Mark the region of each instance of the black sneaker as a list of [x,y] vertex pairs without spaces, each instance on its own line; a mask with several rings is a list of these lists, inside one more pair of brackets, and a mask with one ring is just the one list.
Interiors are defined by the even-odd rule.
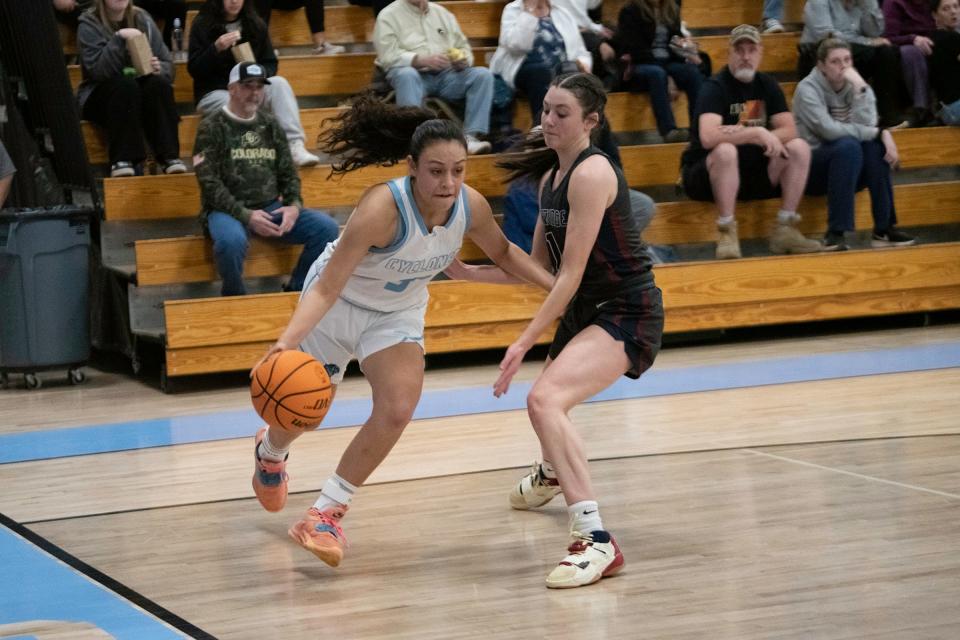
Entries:
[[871,246],[875,248],[915,245],[917,242],[916,238],[906,234],[893,227],[882,232],[874,232],[871,239]]
[[823,251],[845,251],[849,248],[845,241],[844,233],[840,232],[828,231],[824,238],[823,245]]

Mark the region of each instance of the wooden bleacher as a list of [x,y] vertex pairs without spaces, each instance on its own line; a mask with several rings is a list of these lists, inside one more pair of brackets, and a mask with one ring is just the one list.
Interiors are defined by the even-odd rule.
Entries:
[[[685,21],[690,29],[715,29],[744,23],[759,24],[761,17],[761,5],[740,0],[718,0],[707,4],[691,4],[683,9]],[[502,0],[459,1],[439,2],[456,16],[466,36],[473,39],[497,39],[502,8],[507,3]],[[325,7],[325,34],[332,43],[366,43],[372,41],[373,17],[369,8],[349,5]],[[271,18],[270,33],[273,44],[278,47],[307,46],[312,42],[303,8],[291,11],[275,10]],[[788,0],[785,4],[785,23],[798,23],[802,21],[803,0]],[[73,30],[60,25],[60,34],[65,55],[77,54],[76,35]],[[604,23],[615,24],[623,0],[604,2]],[[190,10],[187,15],[186,34],[198,13]]]
[[[960,307],[960,243],[942,243],[897,249],[660,265],[656,269],[658,283],[664,291],[668,332],[699,330],[933,310]],[[166,376],[176,376],[247,369],[278,336],[296,305],[297,294],[276,293],[227,298],[168,299],[163,303]],[[438,353],[507,346],[517,336],[539,306],[544,294],[530,286],[501,286],[442,281],[432,283],[425,336],[428,353]],[[107,223],[194,217],[200,205],[195,177],[191,176],[150,176],[104,181]],[[197,234],[134,242],[137,287],[146,289],[207,282],[216,278],[209,242]],[[345,95],[364,87],[372,74],[373,53],[354,53],[331,57],[283,56],[279,68],[300,95]],[[960,224],[960,180],[947,180],[897,185],[895,196],[901,226]],[[664,245],[714,241],[714,208],[699,202],[658,202],[658,213],[644,235],[648,242]],[[349,207],[368,184],[404,173],[402,167],[366,169],[331,183],[326,166],[302,170],[304,201],[316,207]],[[955,149],[960,148],[960,129],[941,128],[899,131],[895,134],[905,169],[956,166]],[[646,145],[621,148],[628,182],[635,187],[670,184],[676,180],[682,145]],[[684,18],[693,29],[717,29],[760,21],[760,3],[703,0],[684,3]],[[327,34],[332,42],[368,43],[373,23],[367,7],[327,7]],[[277,276],[290,272],[300,249],[253,240],[245,268],[246,277]],[[444,2],[458,16],[469,37],[478,40],[496,39],[502,2]],[[646,95],[611,94],[608,115],[615,131],[652,130],[654,123]],[[795,69],[798,32],[765,36],[764,70],[789,74]],[[738,205],[739,234],[745,239],[765,237],[779,202],[765,201]],[[275,12],[270,29],[276,46],[305,46],[310,42],[303,11]],[[491,155],[471,157],[468,182],[489,197],[504,195],[506,187]],[[825,229],[826,210],[824,198],[806,198],[801,206],[804,233],[819,234]],[[697,37],[718,68],[725,61],[726,36]],[[305,109],[300,112],[310,140],[334,109]],[[102,135],[90,126],[84,130],[91,162],[106,162]],[[190,156],[198,118],[188,115],[181,124],[181,155]],[[192,84],[184,66],[179,65],[175,94],[178,102],[192,103]],[[857,197],[857,226],[871,225],[868,195]],[[787,0],[785,23],[797,23],[802,18],[802,0]],[[674,104],[679,126],[687,126],[685,102]],[[493,47],[474,47],[479,64]],[[614,18],[618,2],[607,2],[605,18]],[[476,259],[478,249],[468,243],[462,256]],[[75,86],[80,75],[74,67],[70,74]],[[789,98],[796,83],[784,83]],[[517,110],[521,125],[526,107]]]

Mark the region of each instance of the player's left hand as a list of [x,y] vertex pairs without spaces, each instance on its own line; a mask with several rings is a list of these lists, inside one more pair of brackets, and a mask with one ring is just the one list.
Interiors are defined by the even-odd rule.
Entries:
[[499,397],[508,391],[512,379],[519,369],[525,355],[529,348],[519,342],[515,342],[508,348],[506,353],[499,366],[501,373],[495,382],[493,387],[495,397]]
[[282,217],[279,227],[282,235],[291,231],[299,217],[300,209],[294,206],[283,206],[276,210],[277,213],[281,213]]

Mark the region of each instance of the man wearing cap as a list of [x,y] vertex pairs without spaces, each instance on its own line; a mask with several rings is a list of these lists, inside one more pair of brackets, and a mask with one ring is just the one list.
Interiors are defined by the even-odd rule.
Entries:
[[793,117],[787,108],[783,92],[774,78],[758,71],[763,51],[759,31],[751,25],[740,25],[731,32],[727,66],[702,86],[691,128],[691,140],[681,159],[682,180],[686,192],[690,199],[715,202],[718,210],[717,224],[719,237],[716,250],[717,259],[741,258],[735,213],[736,201],[773,198],[782,193],[782,203],[769,241],[771,251],[777,254],[817,252],[823,249],[821,243],[804,237],[795,227],[801,218],[796,211],[804,190],[810,165],[810,147],[797,134]]
[[229,75],[229,101],[220,109],[207,115],[198,128],[194,151],[194,165],[201,192],[202,220],[213,242],[216,265],[222,281],[222,295],[241,295],[247,292],[243,280],[243,265],[251,235],[290,244],[303,244],[304,248],[287,285],[286,290],[300,290],[310,266],[339,231],[337,223],[325,213],[302,208],[299,179],[284,132],[273,115],[260,109],[264,98],[264,86],[270,83],[263,67],[255,63],[244,62],[234,66]]
[[465,100],[464,129],[470,154],[485,153],[491,149],[490,143],[479,139],[488,133],[494,85],[492,72],[484,67],[475,67],[472,50],[454,15],[444,7],[425,0],[394,0],[375,18],[374,43],[377,54],[376,64],[386,75],[388,81],[396,93],[396,104],[403,106],[420,106],[426,96],[435,96],[445,100]]

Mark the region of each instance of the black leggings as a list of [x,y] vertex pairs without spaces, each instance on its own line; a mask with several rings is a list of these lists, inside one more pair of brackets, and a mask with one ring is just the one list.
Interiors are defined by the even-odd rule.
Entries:
[[173,89],[170,83],[154,74],[138,78],[118,76],[98,84],[84,103],[82,115],[105,129],[108,135],[110,163],[125,161],[138,163],[145,159],[144,135],[148,140],[157,160],[163,162],[179,158],[178,117],[173,97]]
[[269,24],[270,16],[272,9],[289,10],[294,10],[303,7],[306,11],[307,19],[311,33],[325,32],[324,15],[324,0],[255,0],[255,7],[260,16]]

